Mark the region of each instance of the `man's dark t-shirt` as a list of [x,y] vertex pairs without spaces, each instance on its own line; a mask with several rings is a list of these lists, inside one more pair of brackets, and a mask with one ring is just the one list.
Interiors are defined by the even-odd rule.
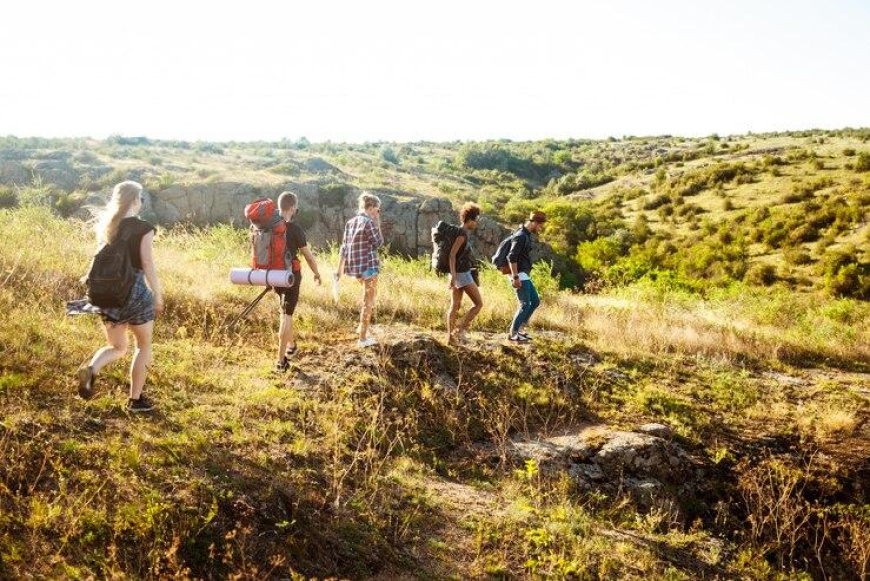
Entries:
[[299,249],[306,247],[307,243],[306,237],[304,231],[301,226],[294,222],[289,222],[286,227],[285,236],[286,253],[293,259],[293,270],[297,272],[301,271],[301,264],[298,257]]

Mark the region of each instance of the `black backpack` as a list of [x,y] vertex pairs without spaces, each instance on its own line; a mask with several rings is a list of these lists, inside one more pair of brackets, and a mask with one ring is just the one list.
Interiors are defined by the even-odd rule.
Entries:
[[431,264],[435,271],[440,274],[447,274],[450,272],[449,259],[451,249],[457,237],[461,232],[461,228],[443,221],[440,221],[432,228],[431,233],[433,248]]
[[512,242],[520,230],[512,233],[501,241],[491,259],[492,264],[501,272],[508,275],[511,271],[508,262],[508,255],[511,248]]
[[126,304],[135,281],[135,275],[128,249],[128,243],[132,234],[132,228],[127,228],[110,243],[105,244],[94,256],[86,278],[88,303],[101,308],[115,308],[122,307]]

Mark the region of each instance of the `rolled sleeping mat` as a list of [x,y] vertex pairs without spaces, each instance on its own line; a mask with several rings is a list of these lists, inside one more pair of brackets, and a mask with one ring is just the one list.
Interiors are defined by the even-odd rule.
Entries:
[[234,284],[257,286],[264,286],[288,288],[292,287],[295,283],[295,277],[291,271],[283,270],[273,270],[242,268],[232,268],[230,271],[230,282]]

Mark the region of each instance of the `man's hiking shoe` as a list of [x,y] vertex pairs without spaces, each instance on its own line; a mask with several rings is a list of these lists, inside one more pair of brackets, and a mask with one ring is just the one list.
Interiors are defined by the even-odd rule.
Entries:
[[95,376],[92,367],[89,365],[83,365],[78,370],[77,374],[79,382],[78,391],[78,395],[85,400],[91,399],[94,394],[94,380]]
[[365,348],[370,347],[378,344],[377,340],[372,337],[368,337],[367,339],[361,340],[358,341],[358,347],[363,348]]
[[154,405],[143,392],[138,399],[128,399],[127,410],[134,413],[153,411]]
[[526,336],[519,334],[508,336],[508,341],[516,343],[528,343],[532,340]]
[[284,372],[288,370],[290,365],[287,357],[286,356],[280,360],[276,362],[275,369],[276,372]]

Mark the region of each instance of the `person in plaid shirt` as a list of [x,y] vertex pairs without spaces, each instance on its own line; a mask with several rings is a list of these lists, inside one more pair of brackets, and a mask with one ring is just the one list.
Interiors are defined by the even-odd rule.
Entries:
[[371,318],[374,308],[377,289],[377,281],[380,265],[378,250],[384,243],[380,223],[380,210],[381,202],[377,196],[363,192],[358,199],[359,213],[346,223],[340,251],[339,268],[335,275],[337,281],[342,273],[356,277],[362,286],[363,292],[358,333],[358,347],[369,347],[377,344],[376,340],[368,335]]

